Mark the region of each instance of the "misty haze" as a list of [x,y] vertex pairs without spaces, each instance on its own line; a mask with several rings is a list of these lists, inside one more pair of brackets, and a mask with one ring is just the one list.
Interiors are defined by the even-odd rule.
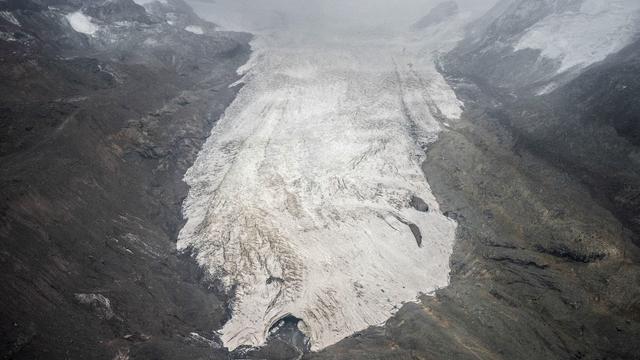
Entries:
[[0,0],[0,151],[2,191],[0,234],[2,358],[11,359],[606,359],[636,359],[640,353],[640,47],[640,3],[636,0],[400,0]]

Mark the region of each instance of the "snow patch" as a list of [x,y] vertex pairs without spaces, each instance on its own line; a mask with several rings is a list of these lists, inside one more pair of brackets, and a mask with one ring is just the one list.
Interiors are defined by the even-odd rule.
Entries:
[[552,82],[550,83],[545,85],[538,88],[535,93],[538,96],[540,96],[548,94],[552,92],[556,89],[558,88],[558,84],[554,82]]
[[585,0],[579,11],[569,11],[549,16],[530,28],[518,42],[514,49],[519,50],[528,48],[542,50],[542,55],[548,58],[561,60],[561,65],[558,71],[563,72],[575,67],[582,68],[603,60],[610,54],[614,53],[631,43],[638,32],[640,1],[634,0],[615,0],[611,1],[595,0]]
[[203,35],[204,33],[204,31],[202,27],[193,25],[188,25],[190,26],[185,27],[184,31],[185,30],[192,33],[199,35]]
[[92,18],[79,11],[65,15],[66,19],[75,31],[81,33],[88,35],[94,35],[98,31],[99,27],[92,22]]
[[15,25],[20,27],[21,25],[20,23],[10,11],[0,11],[0,18],[2,18],[7,21]]
[[11,42],[17,41],[13,34],[5,32],[1,32],[0,30],[0,40]]

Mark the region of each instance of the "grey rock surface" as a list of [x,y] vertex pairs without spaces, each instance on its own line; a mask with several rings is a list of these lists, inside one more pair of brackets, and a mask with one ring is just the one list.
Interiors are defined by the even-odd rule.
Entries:
[[[215,332],[226,319],[226,297],[188,255],[175,252],[175,237],[182,224],[181,204],[187,190],[182,178],[214,124],[239,89],[227,87],[239,78],[235,70],[249,58],[248,34],[214,32],[198,35],[185,31],[182,23],[172,26],[163,19],[169,12],[192,20],[194,13],[182,11],[184,3],[155,4],[152,12],[128,0],[108,1],[0,1],[0,8],[11,12],[20,26],[0,18],[0,32],[12,34],[9,41],[0,40],[0,245],[0,280],[4,284],[0,298],[0,357],[6,359],[195,359],[226,358],[226,352],[218,346]],[[64,15],[83,10],[100,29],[93,37],[73,30]]]

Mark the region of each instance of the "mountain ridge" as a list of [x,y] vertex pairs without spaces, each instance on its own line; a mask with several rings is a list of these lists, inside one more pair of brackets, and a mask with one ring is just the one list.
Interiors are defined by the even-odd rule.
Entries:
[[[180,204],[187,190],[181,178],[217,119],[239,90],[228,87],[239,78],[235,70],[249,58],[249,34],[213,32],[199,35],[186,31],[182,22],[172,27],[163,17],[180,9],[183,3],[156,4],[153,15],[131,1],[27,1],[3,1],[0,22],[0,93],[1,159],[0,264],[3,284],[0,315],[1,357],[6,359],[61,358],[119,359],[164,357],[173,359],[217,356],[215,326],[226,319],[225,295],[217,291],[214,284],[189,256],[175,251],[175,239],[182,222]],[[97,29],[91,34],[76,31],[66,16],[80,11]],[[186,13],[182,17],[192,19],[193,13]]]

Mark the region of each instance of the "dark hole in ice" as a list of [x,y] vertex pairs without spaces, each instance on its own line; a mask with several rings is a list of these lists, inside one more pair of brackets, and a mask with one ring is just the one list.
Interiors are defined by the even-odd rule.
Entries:
[[418,226],[412,223],[409,223],[408,225],[416,240],[418,246],[421,247],[422,245],[422,237],[421,232]]
[[408,226],[412,233],[415,239],[418,246],[418,247],[422,247],[422,235],[419,227],[415,224],[405,219],[398,216],[395,216],[397,220],[398,220],[402,223]]
[[274,343],[273,340],[283,342],[297,349],[302,353],[306,353],[310,352],[310,339],[298,328],[304,325],[304,321],[292,315],[288,315],[276,322],[269,330],[269,335],[267,341],[268,344]]
[[274,282],[281,283],[281,284],[284,283],[284,279],[283,279],[279,277],[271,276],[266,280],[266,284],[268,285],[274,283]]
[[427,203],[421,198],[414,195],[414,196],[411,197],[410,204],[412,207],[418,211],[423,212],[427,212],[429,211],[429,207]]

